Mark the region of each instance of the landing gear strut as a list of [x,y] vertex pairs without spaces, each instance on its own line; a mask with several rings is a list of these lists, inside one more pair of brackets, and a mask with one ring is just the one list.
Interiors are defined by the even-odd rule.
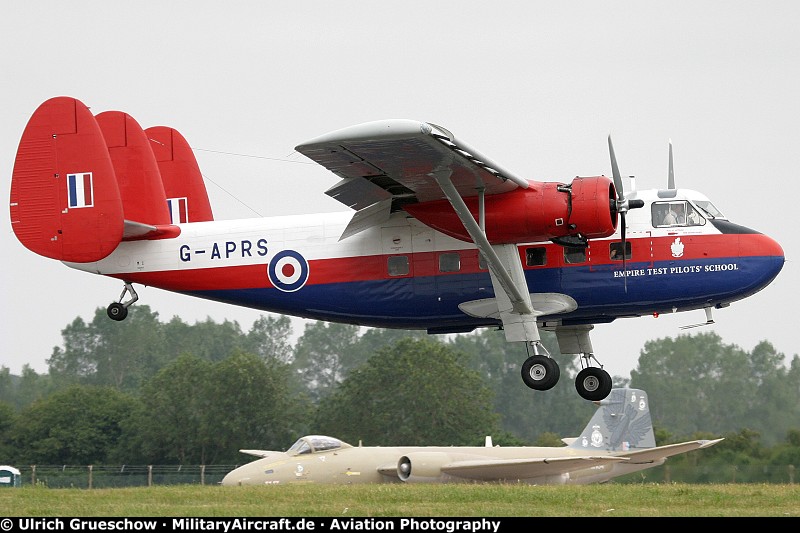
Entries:
[[[128,311],[128,307],[138,300],[138,296],[131,283],[125,281],[125,285],[118,302],[114,302],[109,305],[107,309],[107,313],[108,317],[116,321],[122,321],[127,317]],[[130,299],[126,301],[122,301],[127,293],[130,293]]]
[[[549,354],[540,342],[532,342],[528,346],[533,349],[534,355],[529,356],[522,365],[521,376],[525,385],[534,390],[543,391],[553,388],[557,383],[560,377],[560,369],[557,363]],[[600,366],[589,366],[592,359],[598,364],[592,353],[580,355],[583,368],[577,375],[575,379],[575,386],[578,393],[582,398],[591,401],[598,401],[608,397],[612,388],[612,377]],[[545,354],[540,354],[540,349]]]

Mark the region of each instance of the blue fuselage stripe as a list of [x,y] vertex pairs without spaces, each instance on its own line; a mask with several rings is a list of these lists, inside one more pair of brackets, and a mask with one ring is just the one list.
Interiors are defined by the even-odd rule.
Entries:
[[[577,302],[578,308],[572,312],[543,318],[558,318],[564,323],[607,322],[621,316],[637,316],[698,308],[730,303],[747,297],[765,287],[776,277],[783,265],[783,257],[767,256],[665,261],[654,263],[630,263],[626,265],[627,281],[623,278],[621,265],[577,265],[526,270],[526,279],[531,293],[565,293]],[[422,329],[437,327],[465,327],[498,324],[496,320],[467,316],[457,306],[464,302],[492,298],[494,294],[488,272],[420,277],[406,277],[344,283],[308,285],[297,291],[289,293],[270,288],[203,291],[189,293],[203,298],[312,319],[360,324],[375,327]]]

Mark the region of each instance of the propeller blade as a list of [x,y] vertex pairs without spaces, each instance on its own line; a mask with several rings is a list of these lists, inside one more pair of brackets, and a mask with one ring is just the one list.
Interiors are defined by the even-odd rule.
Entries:
[[626,217],[624,212],[620,213],[621,233],[622,257],[623,274],[624,288],[624,292],[627,293],[627,275],[626,260],[627,256],[626,237]]
[[617,190],[617,194],[618,204],[622,202],[624,199],[623,185],[621,176],[616,159],[610,133],[608,139],[609,150],[611,162],[612,170],[612,174],[615,186]]

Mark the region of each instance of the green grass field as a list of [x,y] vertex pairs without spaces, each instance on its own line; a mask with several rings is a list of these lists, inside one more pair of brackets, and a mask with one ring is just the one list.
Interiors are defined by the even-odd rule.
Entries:
[[35,486],[0,489],[0,515],[13,517],[800,517],[800,485],[734,484],[697,485],[679,484],[616,484],[573,486],[545,486],[481,484],[457,485],[393,484],[389,485],[309,485],[234,487],[189,485],[99,489],[49,489]]

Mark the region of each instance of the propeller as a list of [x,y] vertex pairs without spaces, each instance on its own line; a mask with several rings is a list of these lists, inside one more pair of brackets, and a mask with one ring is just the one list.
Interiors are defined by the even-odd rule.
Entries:
[[[618,166],[611,137],[609,133],[608,141],[612,172],[614,182],[617,193],[617,197],[615,201],[615,208],[620,217],[620,225],[622,249],[623,273],[626,274],[626,259],[627,255],[626,238],[626,215],[630,208],[640,208],[644,206],[643,200],[639,199],[629,200],[625,198],[622,178]],[[623,274],[625,292],[627,292],[627,276]]]

